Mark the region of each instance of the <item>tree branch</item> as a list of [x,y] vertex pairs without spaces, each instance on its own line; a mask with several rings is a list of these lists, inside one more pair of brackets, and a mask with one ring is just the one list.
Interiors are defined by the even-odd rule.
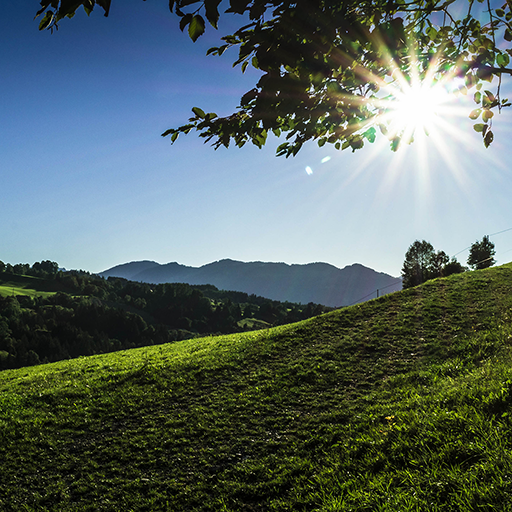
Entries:
[[471,66],[472,70],[473,69],[490,72],[488,73],[491,74],[505,74],[512,75],[512,69],[510,68],[505,68],[489,66],[475,65]]

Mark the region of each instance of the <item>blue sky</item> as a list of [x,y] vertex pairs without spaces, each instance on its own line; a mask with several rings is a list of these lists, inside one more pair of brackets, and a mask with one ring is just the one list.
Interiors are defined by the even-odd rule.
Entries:
[[[392,154],[385,139],[354,154],[310,143],[294,158],[275,158],[276,138],[260,151],[253,146],[214,150],[191,133],[173,144],[159,135],[166,129],[186,122],[194,105],[221,115],[233,112],[242,94],[254,86],[257,75],[249,70],[244,76],[230,65],[234,56],[205,57],[206,49],[217,44],[222,31],[211,30],[195,44],[181,33],[164,0],[113,0],[110,16],[104,19],[99,8],[89,19],[82,11],[72,20],[63,20],[57,33],[39,32],[34,17],[39,1],[4,0],[0,26],[0,177],[2,199],[0,203],[0,260],[14,264],[51,259],[66,267],[98,272],[120,263],[143,259],[197,266],[224,258],[246,261],[282,261],[288,263],[326,262],[341,268],[356,262],[398,276],[408,247],[416,239],[428,239],[436,249],[455,255],[483,236],[512,228],[510,193],[512,188],[511,145],[512,109],[506,109],[494,121],[495,142],[487,151],[467,118],[453,119],[453,133],[443,134],[444,153],[431,136],[424,147],[417,142]],[[512,230],[490,237],[496,244],[498,263],[512,261]],[[465,263],[467,251],[457,257]]]

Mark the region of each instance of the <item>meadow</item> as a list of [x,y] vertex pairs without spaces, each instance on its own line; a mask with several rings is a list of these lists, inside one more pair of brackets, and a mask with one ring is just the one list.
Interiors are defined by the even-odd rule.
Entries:
[[46,280],[35,277],[10,274],[8,279],[2,279],[0,282],[0,296],[6,297],[13,296],[25,296],[34,297],[39,296],[46,297],[54,294],[56,292]]
[[7,511],[112,511],[399,511],[506,510],[511,509],[512,469],[512,264],[456,275],[297,323],[264,330],[190,340],[0,372],[0,509]]

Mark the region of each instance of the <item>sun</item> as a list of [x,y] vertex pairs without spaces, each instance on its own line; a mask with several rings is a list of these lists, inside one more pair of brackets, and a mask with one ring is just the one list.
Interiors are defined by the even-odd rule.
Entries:
[[367,137],[370,142],[374,142],[379,131],[383,136],[369,161],[379,157],[381,151],[388,147],[395,153],[393,164],[388,170],[388,183],[395,182],[401,174],[400,170],[404,169],[403,163],[407,161],[407,167],[415,167],[427,184],[432,170],[432,162],[439,157],[452,174],[462,181],[463,170],[459,164],[461,157],[454,152],[454,148],[471,143],[467,128],[469,109],[473,108],[473,95],[469,94],[468,88],[458,66],[449,69],[440,65],[433,58],[426,69],[411,56],[410,66],[404,70],[390,59],[388,72],[382,76],[368,75],[367,79],[372,91],[364,105],[370,115],[367,123],[363,124],[362,128],[372,135],[373,140]]
[[390,102],[389,108],[387,114],[389,118],[391,131],[397,133],[403,133],[406,138],[412,136],[419,128],[428,134],[437,123],[444,107],[449,100],[449,96],[445,88],[438,84],[433,84],[426,81],[407,85],[395,93],[394,101]]
[[[467,95],[467,90],[463,79],[458,76],[456,65],[450,70],[441,68],[437,59],[433,59],[427,68],[423,69],[413,55],[411,55],[411,65],[408,73],[404,73],[394,62],[390,61],[390,67],[393,71],[386,78],[375,81],[379,91],[378,101],[374,104],[379,111],[374,121],[398,147],[403,143],[408,144],[416,140],[432,135],[438,140],[449,132],[453,133],[455,118],[460,117],[462,108],[461,96]],[[467,118],[467,112],[463,111],[463,116]]]
[[443,123],[443,118],[449,109],[449,104],[453,97],[447,89],[447,83],[443,81],[433,81],[430,77],[420,80],[416,77],[409,81],[402,79],[393,87],[388,89],[390,93],[385,102],[384,112],[381,117],[380,121],[385,123],[390,137],[399,137],[403,142],[411,143],[417,135],[429,135]]

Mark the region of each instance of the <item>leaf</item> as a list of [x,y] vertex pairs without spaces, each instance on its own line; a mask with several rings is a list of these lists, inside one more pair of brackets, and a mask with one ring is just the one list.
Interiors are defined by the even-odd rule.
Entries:
[[490,103],[493,103],[495,101],[495,97],[493,93],[491,91],[485,90],[484,92],[488,99]]
[[[256,139],[258,143],[258,147],[260,147],[260,148],[265,145],[267,137],[267,135],[268,135],[266,130],[261,130],[261,132],[257,135]],[[302,146],[302,143],[299,145]]]
[[351,146],[353,152],[358,149],[360,149],[364,146],[364,142],[363,138],[358,136],[358,137],[353,138],[350,142],[350,146]]
[[473,120],[477,120],[481,113],[481,109],[475,109],[469,114],[469,118]]
[[51,0],[42,0],[41,3],[42,8],[38,11],[37,12],[34,18],[35,19],[39,16],[50,6],[51,2]]
[[196,115],[196,116],[204,119],[206,116],[205,112],[201,109],[198,107],[193,107],[192,110]]
[[476,132],[481,133],[483,132],[486,125],[484,124],[479,123],[474,125],[473,128]]
[[189,25],[188,32],[191,39],[195,42],[205,31],[205,23],[203,17],[199,15],[194,15]]
[[227,49],[228,45],[223,45],[219,47],[213,47],[208,49],[206,53],[206,55],[216,54],[219,56],[223,54],[226,49]]
[[210,24],[216,29],[218,28],[218,24],[219,16],[218,6],[221,0],[205,0],[204,4],[205,6],[205,11],[206,17]]
[[482,118],[484,122],[486,122],[490,120],[494,115],[494,113],[490,110],[484,110],[483,115],[482,113]]
[[175,0],[169,0],[169,9],[172,14],[174,8],[175,2]]
[[484,144],[486,148],[493,142],[494,138],[493,132],[490,129],[485,135],[484,140]]
[[478,90],[474,95],[474,99],[475,103],[479,104],[481,101],[482,95]]
[[111,0],[96,0],[96,2],[99,6],[103,8],[105,12],[104,16],[107,17],[108,17],[111,3]]
[[426,30],[426,33],[432,42],[433,41],[434,41],[437,35],[437,32],[435,28],[431,26]]
[[374,127],[370,127],[364,134],[364,136],[370,143],[374,143],[376,139],[376,131]]
[[282,156],[287,152],[289,144],[286,142],[284,143],[283,143],[277,147],[276,152],[277,156]]
[[253,88],[242,96],[241,101],[241,106],[246,106],[253,100],[258,96],[258,89],[254,88]]
[[508,54],[498,54],[496,58],[496,61],[499,67],[507,67],[510,62],[510,58]]
[[187,14],[186,14],[181,18],[180,23],[179,25],[182,32],[183,32],[185,27],[191,22],[193,16],[191,16],[193,15],[189,13]]
[[179,135],[179,132],[178,131],[174,131],[176,132],[172,133],[171,138],[171,142],[174,143],[177,139]]
[[342,90],[338,82],[336,81],[332,81],[327,84],[327,92],[332,95],[340,94],[342,91]]
[[246,9],[248,8],[249,0],[230,0],[230,8],[225,11],[227,12],[239,14],[243,14]]
[[39,30],[43,30],[47,28],[51,23],[54,17],[54,15],[53,11],[48,11],[42,19],[39,25]]

